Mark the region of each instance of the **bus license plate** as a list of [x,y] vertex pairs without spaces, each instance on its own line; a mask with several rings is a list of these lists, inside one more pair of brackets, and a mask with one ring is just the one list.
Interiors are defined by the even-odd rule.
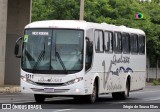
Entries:
[[44,92],[49,93],[50,92],[54,92],[54,89],[52,88],[44,88]]

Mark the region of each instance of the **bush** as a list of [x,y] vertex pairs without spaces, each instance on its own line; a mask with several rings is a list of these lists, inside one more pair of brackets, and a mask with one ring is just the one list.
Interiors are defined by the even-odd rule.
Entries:
[[160,84],[158,80],[153,80],[152,84],[155,85],[159,85]]

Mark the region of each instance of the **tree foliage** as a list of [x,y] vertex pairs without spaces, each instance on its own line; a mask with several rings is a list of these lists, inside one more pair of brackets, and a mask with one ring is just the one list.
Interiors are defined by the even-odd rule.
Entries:
[[[93,22],[99,22],[97,23],[105,22],[111,24],[120,25],[124,25],[128,27],[137,28],[144,30],[146,34],[147,38],[147,48],[148,54],[153,56],[154,57],[159,58],[160,52],[160,5],[159,0],[154,0],[150,3],[146,2],[139,2],[139,0],[85,0],[85,9],[84,18],[86,21]],[[77,20],[79,19],[80,0],[33,0],[33,2],[32,21],[43,20],[49,20],[58,19],[62,20],[66,19]],[[137,13],[141,13],[145,16],[143,20],[136,20],[135,18],[135,14]]]

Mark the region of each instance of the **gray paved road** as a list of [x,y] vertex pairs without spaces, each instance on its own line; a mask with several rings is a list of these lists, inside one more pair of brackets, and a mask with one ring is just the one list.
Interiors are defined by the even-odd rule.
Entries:
[[[38,110],[38,112],[44,111],[51,112],[85,112],[83,111],[91,112],[95,112],[99,111],[104,112],[128,112],[128,107],[129,108],[135,108],[135,105],[139,107],[137,108],[141,108],[141,109],[130,109],[129,111],[132,112],[160,112],[160,86],[148,86],[143,90],[139,91],[130,93],[130,97],[126,100],[116,101],[118,100],[113,100],[110,94],[108,95],[101,95],[98,101],[94,104],[88,104],[76,102],[72,99],[74,98],[63,98],[57,97],[49,99],[43,104],[42,104],[42,108],[46,108],[51,110]],[[27,105],[31,104],[36,105],[41,105],[41,104],[37,104],[34,100],[33,95],[19,94],[0,94],[0,103],[13,103],[17,105],[20,105],[18,104],[22,103],[22,105]],[[151,108],[157,108],[158,106],[158,109],[148,109],[147,110],[148,105]],[[33,110],[22,110],[28,112]],[[17,112],[17,110],[16,109],[15,112]],[[146,108],[146,109],[144,109],[142,108]],[[20,110],[18,110],[18,111],[22,111]]]

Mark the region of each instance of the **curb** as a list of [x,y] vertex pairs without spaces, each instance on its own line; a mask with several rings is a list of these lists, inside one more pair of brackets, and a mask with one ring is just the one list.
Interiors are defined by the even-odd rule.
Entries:
[[20,87],[21,86],[3,86],[5,87],[0,87],[0,93],[20,93],[21,92]]

